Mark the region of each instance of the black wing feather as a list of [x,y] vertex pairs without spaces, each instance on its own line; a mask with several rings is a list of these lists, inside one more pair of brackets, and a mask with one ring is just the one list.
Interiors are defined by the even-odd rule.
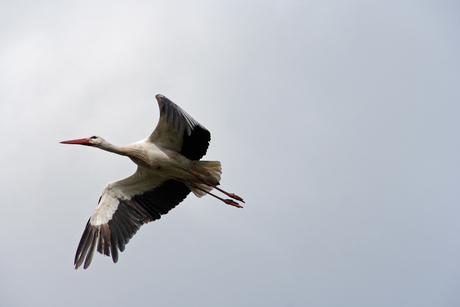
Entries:
[[154,190],[150,190],[140,195],[135,195],[129,200],[119,200],[119,204],[111,219],[105,224],[96,226],[91,224],[89,219],[76,252],[75,263],[76,270],[84,262],[85,269],[90,265],[97,245],[97,251],[108,256],[111,254],[114,263],[118,262],[118,251],[123,252],[126,245],[143,224],[159,219],[162,215],[166,214],[173,208],[186,198],[191,191],[184,183],[174,180],[167,180]]
[[85,261],[84,265],[84,269],[86,269],[90,264],[92,260],[94,253],[96,245],[97,239],[97,235],[96,233],[92,231],[91,238],[91,246],[88,252],[88,255]]
[[198,160],[202,158],[206,153],[207,149],[209,145],[210,138],[210,132],[204,128],[200,126],[195,126],[191,134],[184,136],[183,141],[182,149],[180,152],[182,155],[191,160]]
[[[161,94],[156,96],[160,109],[160,123],[162,117],[166,117],[166,125],[170,127],[171,130],[177,132],[179,138],[183,138],[181,148],[179,152],[187,158],[191,160],[199,160],[206,154],[209,144],[211,138],[210,133],[207,129],[195,120],[192,117],[176,104]],[[160,128],[157,126],[156,130]]]

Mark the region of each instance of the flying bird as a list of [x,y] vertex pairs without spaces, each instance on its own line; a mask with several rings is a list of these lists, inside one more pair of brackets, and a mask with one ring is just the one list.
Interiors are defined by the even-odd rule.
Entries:
[[[184,200],[191,191],[198,197],[209,194],[229,205],[242,208],[237,201],[245,203],[242,198],[232,193],[227,192],[217,187],[221,178],[221,163],[217,161],[200,161],[208,149],[211,133],[177,105],[163,95],[157,94],[156,98],[160,109],[160,119],[153,133],[145,139],[126,146],[115,146],[97,135],[86,138],[60,142],[64,144],[77,144],[90,146],[128,157],[138,166],[134,174],[124,179],[107,184],[102,193],[97,206],[88,221],[77,249],[74,264],[76,270],[84,263],[83,268],[87,269],[91,263],[95,250],[107,256],[111,255],[114,263],[118,262],[118,250],[123,253],[125,246],[142,225],[158,219]],[[214,188],[233,199],[224,199],[210,192]]]

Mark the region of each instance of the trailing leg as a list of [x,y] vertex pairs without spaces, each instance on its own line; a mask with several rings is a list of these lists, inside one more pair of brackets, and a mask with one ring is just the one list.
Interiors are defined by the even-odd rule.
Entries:
[[244,200],[240,197],[237,195],[233,193],[229,193],[219,188],[215,185],[212,184],[203,178],[198,174],[188,169],[184,168],[185,170],[193,175],[201,181],[205,183],[205,184],[214,188],[230,197],[235,199],[244,203]]

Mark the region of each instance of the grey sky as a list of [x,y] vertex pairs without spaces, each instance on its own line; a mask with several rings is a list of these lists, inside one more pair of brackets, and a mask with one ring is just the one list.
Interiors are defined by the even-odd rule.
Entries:
[[[193,1],[64,1],[14,1],[3,2],[0,12],[0,191],[0,306],[129,306],[151,304],[158,306],[460,306],[460,188],[459,162],[460,8],[456,1],[329,1]],[[79,239],[105,185],[134,173],[135,165],[128,159],[92,148],[60,145],[59,141],[97,134],[120,146],[147,137],[158,123],[158,108],[153,95],[165,94],[212,132],[211,146],[205,159],[223,162],[222,187],[245,198],[246,206],[240,210],[207,197],[199,199],[192,195],[162,219],[142,227],[114,265],[110,258],[96,254],[90,269],[74,271],[73,258]]]

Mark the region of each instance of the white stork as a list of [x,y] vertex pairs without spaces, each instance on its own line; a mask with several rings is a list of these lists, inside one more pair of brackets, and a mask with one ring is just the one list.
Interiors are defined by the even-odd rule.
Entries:
[[244,203],[242,198],[234,194],[226,192],[218,188],[221,172],[221,163],[217,161],[199,161],[206,153],[210,139],[210,132],[196,121],[178,106],[163,95],[156,95],[160,110],[160,118],[156,128],[148,138],[126,146],[114,146],[99,136],[60,142],[64,144],[78,144],[91,146],[128,157],[139,166],[134,174],[124,179],[107,184],[103,191],[98,204],[87,224],[77,249],[74,263],[77,270],[84,262],[84,269],[88,268],[91,263],[96,247],[99,253],[112,257],[114,263],[118,262],[118,249],[123,252],[127,243],[142,225],[158,219],[184,200],[191,190],[197,197],[209,194],[221,200],[227,204],[242,208],[238,203],[230,199],[223,199],[209,192],[214,188],[234,199]]

